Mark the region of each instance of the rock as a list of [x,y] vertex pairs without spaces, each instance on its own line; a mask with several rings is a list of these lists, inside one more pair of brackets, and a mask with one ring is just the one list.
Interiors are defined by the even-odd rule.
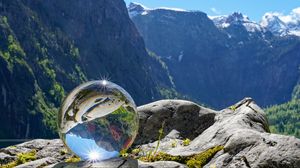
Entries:
[[9,155],[5,153],[0,153],[0,165],[9,163],[10,162],[16,159],[16,157],[14,156]]
[[131,159],[127,160],[126,160],[118,158],[116,159],[112,159],[108,160],[98,163],[76,162],[78,163],[60,163],[44,167],[47,168],[186,168],[187,166],[176,162],[170,161],[161,161],[150,163],[134,160]]
[[[269,131],[267,119],[262,109],[257,106],[251,98],[247,98],[230,107],[232,108],[225,109],[220,111],[215,117],[215,123],[191,141],[190,145],[186,146],[179,145],[174,148],[166,148],[166,144],[170,143],[171,139],[165,138],[161,140],[162,144],[159,150],[166,152],[172,155],[176,155],[187,156],[203,152],[212,147],[220,145],[225,147],[223,151],[218,152],[207,165],[206,168],[212,165],[216,165],[216,167],[300,167],[300,140],[296,138],[282,135],[270,134]],[[156,142],[148,144],[143,146],[145,150],[149,150],[154,149]]]
[[49,166],[46,167],[48,168],[52,167],[55,168],[136,168],[138,167],[138,163],[137,160],[128,159],[116,158],[114,159],[112,159],[96,163],[83,162],[71,163],[59,163],[55,165]]
[[18,168],[37,168],[44,167],[46,165],[53,164],[51,163],[56,163],[58,162],[57,159],[56,159],[52,157],[47,157],[45,158],[39,159],[37,160],[22,164],[18,166],[15,167]]
[[[243,167],[247,168],[252,167],[269,167],[300,168],[300,140],[294,137],[281,135],[271,134],[269,131],[267,119],[262,109],[250,98],[245,99],[230,107],[218,112],[199,106],[192,102],[177,100],[164,100],[145,105],[138,108],[140,114],[140,134],[137,140],[139,145],[134,146],[133,148],[140,148],[139,156],[145,155],[149,151],[154,151],[158,143],[157,139],[158,131],[161,127],[162,122],[165,121],[164,132],[157,151],[176,156],[184,157],[205,154],[203,165],[205,168],[216,167]],[[21,152],[36,151],[37,160],[20,165],[17,167],[35,167],[44,166],[48,164],[47,168],[78,167],[103,167],[158,168],[162,167],[175,168],[188,167],[184,164],[173,161],[159,161],[150,163],[129,159],[128,160],[120,158],[108,160],[98,163],[87,163],[83,162],[73,163],[64,163],[65,159],[70,157],[60,140],[46,140],[38,139],[11,147],[0,149],[0,155],[1,165],[16,160],[16,155]],[[190,144],[183,145],[183,142],[186,137],[192,138]],[[221,146],[220,150],[212,151],[210,150],[217,146]],[[140,142],[150,141],[150,143],[142,143]]]
[[164,122],[164,135],[168,134],[172,130],[174,129],[180,132],[180,136],[187,138],[193,139],[200,134],[207,128],[211,126],[214,122],[214,118],[216,114],[216,111],[205,108],[198,105],[194,103],[189,101],[179,100],[161,100],[142,106],[138,107],[138,111],[140,116],[140,126],[138,135],[136,139],[135,144],[143,144],[147,143],[152,142],[158,138],[158,131],[162,126]]
[[52,157],[61,160],[63,160],[71,156],[72,155],[68,153],[61,140],[59,139],[52,140],[36,139],[36,140],[25,142],[25,143],[14,146],[1,149],[0,148],[0,152],[2,152],[11,155],[9,156],[14,156],[20,153],[26,153],[31,151],[34,150],[36,151],[36,155],[37,159],[45,158],[48,157]]
[[17,155],[23,153],[27,154],[26,153],[30,152],[35,151],[35,154],[36,160],[26,163],[22,164],[18,166],[19,168],[24,167],[28,167],[33,168],[61,162],[68,158],[72,156],[67,150],[60,139],[48,140],[41,139],[37,139],[35,140],[29,141],[15,146],[11,146],[6,148],[0,149],[0,160],[3,165],[11,162],[15,160],[17,160]]
[[150,163],[139,161],[139,168],[187,168],[187,166],[183,164],[178,163],[173,161],[159,161]]

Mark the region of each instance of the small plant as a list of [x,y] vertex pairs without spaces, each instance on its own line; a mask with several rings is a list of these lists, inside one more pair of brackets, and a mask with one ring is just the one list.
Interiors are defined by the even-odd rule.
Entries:
[[140,148],[136,148],[137,149],[133,149],[131,152],[131,154],[137,155],[137,154],[141,152],[141,149]]
[[67,154],[68,152],[69,151],[65,148],[64,148],[60,150],[60,154],[63,155]]
[[186,138],[187,139],[183,140],[182,144],[184,145],[182,146],[186,146],[190,145],[190,141],[191,143],[190,139]]
[[144,160],[142,156],[142,160],[149,161],[147,162],[151,161],[154,156],[152,155],[153,151],[154,150],[151,150],[147,152],[146,157],[144,157]]
[[159,134],[157,143],[156,147],[154,151],[154,156],[156,154],[160,144],[161,139],[163,135],[163,132],[165,121],[162,123],[162,126],[159,130]]
[[230,110],[235,111],[236,111],[237,107],[234,105],[233,105],[229,107]]
[[69,163],[73,163],[78,162],[81,160],[80,158],[74,155],[70,157],[65,160],[65,162]]
[[177,142],[178,141],[174,140],[171,145],[172,148],[175,148],[177,146]]
[[127,153],[127,149],[123,149],[120,151],[120,155],[119,153],[120,157],[122,157],[126,158],[130,155]]
[[145,157],[141,157],[140,160],[146,161],[150,162],[149,161],[153,160],[154,157],[155,159],[160,143],[161,139],[163,135],[163,132],[165,121],[162,123],[162,127],[159,129],[158,133],[159,131],[159,134],[157,144],[154,150],[155,151],[151,150],[147,152]]

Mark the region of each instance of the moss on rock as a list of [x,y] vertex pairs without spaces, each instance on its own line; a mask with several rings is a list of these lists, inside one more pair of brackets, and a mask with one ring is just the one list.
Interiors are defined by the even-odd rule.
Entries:
[[79,162],[81,159],[78,157],[74,155],[75,156],[72,156],[66,159],[65,162],[70,163]]
[[36,154],[36,150],[32,150],[32,151],[25,153],[21,153],[17,154],[17,159],[14,161],[4,165],[1,165],[0,168],[12,168],[25,163],[31,161],[33,161],[37,159]]
[[224,149],[224,147],[222,146],[216,146],[214,147],[209,149],[196,155],[195,155],[189,159],[186,163],[186,165],[190,168],[200,168],[202,167],[210,161],[216,153]]
[[164,161],[173,161],[185,164],[190,168],[201,168],[206,164],[213,158],[216,153],[224,149],[224,146],[216,146],[211,148],[210,148],[205,151],[201,152],[201,153],[189,156],[174,156],[163,152],[159,152],[155,155],[152,157],[143,157],[139,158],[139,160],[147,162]]

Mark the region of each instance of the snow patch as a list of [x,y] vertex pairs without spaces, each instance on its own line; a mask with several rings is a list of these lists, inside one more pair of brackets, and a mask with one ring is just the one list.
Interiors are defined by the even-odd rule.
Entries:
[[183,51],[181,51],[179,56],[178,57],[178,62],[181,62],[183,58],[184,54],[183,55]]
[[241,25],[245,27],[248,32],[252,32],[263,31],[263,28],[257,23],[250,20],[248,16],[241,14],[243,13],[234,12],[233,14],[229,15],[211,16],[208,17],[214,22],[217,27],[222,28],[226,28],[232,25]]
[[133,2],[129,4],[128,9],[128,10],[130,17],[134,17],[138,15],[146,15],[150,12],[156,10],[167,10],[179,12],[190,12],[188,11],[183,9],[177,8],[164,7],[152,8],[152,9],[145,6],[139,3],[138,3]]

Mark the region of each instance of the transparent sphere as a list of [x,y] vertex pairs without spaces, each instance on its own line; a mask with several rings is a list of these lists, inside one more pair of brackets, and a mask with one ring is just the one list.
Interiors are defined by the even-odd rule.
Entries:
[[117,85],[106,80],[101,80],[97,81],[93,81],[83,84],[76,88],[68,95],[63,103],[59,113],[58,124],[60,137],[69,149],[83,160],[95,161],[99,161],[117,157],[121,151],[130,147],[136,137],[138,130],[138,116],[135,104],[132,98],[124,89]]

